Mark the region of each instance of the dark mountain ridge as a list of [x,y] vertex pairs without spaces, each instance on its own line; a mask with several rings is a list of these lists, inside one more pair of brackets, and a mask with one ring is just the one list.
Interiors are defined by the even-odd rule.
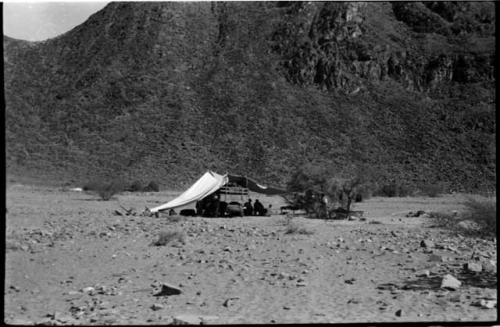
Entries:
[[382,182],[395,179],[412,186],[422,183],[445,183],[450,189],[465,190],[490,189],[495,187],[495,24],[494,3],[482,2],[367,3],[347,2],[185,2],[113,2],[74,29],[54,39],[33,43],[4,37],[6,116],[6,150],[8,174],[37,176],[47,179],[82,181],[119,175],[131,179],[156,179],[171,188],[188,183],[208,169],[247,175],[283,185],[296,167],[309,162],[327,163],[336,175],[364,167]]

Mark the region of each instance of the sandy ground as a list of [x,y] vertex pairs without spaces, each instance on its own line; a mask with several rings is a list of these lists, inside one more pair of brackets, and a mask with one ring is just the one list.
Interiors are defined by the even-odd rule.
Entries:
[[[5,289],[5,322],[24,324],[168,324],[174,322],[174,317],[190,321],[217,324],[242,323],[315,323],[424,321],[493,321],[497,319],[496,307],[488,309],[497,299],[495,271],[469,272],[462,265],[471,259],[496,270],[496,239],[480,240],[466,237],[437,227],[433,219],[404,217],[410,211],[420,210],[448,212],[461,209],[461,195],[432,198],[374,198],[356,205],[356,210],[363,210],[366,220],[332,221],[309,219],[297,215],[289,220],[285,216],[229,218],[186,218],[172,222],[168,217],[118,216],[113,212],[121,206],[139,211],[165,202],[175,196],[175,192],[121,194],[109,201],[100,201],[96,195],[40,186],[9,185],[7,189]],[[181,231],[185,236],[184,242],[171,242],[164,246],[152,246],[160,231]],[[457,290],[440,289],[442,277],[449,273],[463,283]],[[182,290],[180,295],[155,296],[163,282]],[[264,204],[279,208],[282,199],[259,197]],[[304,228],[307,234],[285,234],[290,225]],[[421,240],[433,240],[431,248],[421,247]]]

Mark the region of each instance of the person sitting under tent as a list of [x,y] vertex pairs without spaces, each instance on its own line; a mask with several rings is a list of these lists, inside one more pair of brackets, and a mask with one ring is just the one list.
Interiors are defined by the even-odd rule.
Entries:
[[219,216],[219,212],[220,202],[219,197],[217,194],[207,198],[207,200],[204,212],[204,216],[209,217],[217,217]]
[[196,212],[197,216],[202,216],[203,214],[204,205],[204,201],[203,200],[205,199],[200,199],[202,200],[196,201]]
[[262,203],[257,199],[256,198],[254,205],[253,210],[254,208],[254,214],[257,216],[264,216],[266,211],[267,211],[264,207]]
[[244,205],[244,215],[249,216],[253,215],[253,210],[252,201],[250,198]]

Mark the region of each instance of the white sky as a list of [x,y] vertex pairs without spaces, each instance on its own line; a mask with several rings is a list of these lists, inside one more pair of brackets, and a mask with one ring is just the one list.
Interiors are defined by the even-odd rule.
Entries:
[[4,35],[18,39],[33,41],[39,41],[55,37],[68,31],[84,22],[89,16],[103,8],[109,2],[91,2],[87,1],[83,2],[77,1],[55,2],[47,2],[37,1],[25,2],[18,1],[14,2],[3,2],[3,31]]

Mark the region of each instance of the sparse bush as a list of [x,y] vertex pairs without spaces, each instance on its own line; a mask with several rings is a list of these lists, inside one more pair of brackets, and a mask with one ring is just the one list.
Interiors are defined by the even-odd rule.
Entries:
[[418,187],[420,192],[420,194],[431,197],[436,197],[442,194],[444,189],[442,185],[440,184],[423,184]]
[[309,235],[314,234],[314,232],[305,228],[294,222],[290,222],[287,226],[285,230],[285,234],[294,234]]
[[169,222],[176,223],[182,221],[186,220],[184,219],[186,218],[180,215],[171,215],[173,216],[168,216],[168,218],[167,218]]
[[159,192],[160,190],[158,183],[157,183],[154,181],[150,181],[148,185],[142,190],[145,192]]
[[379,189],[374,192],[375,197],[376,196],[389,197],[403,197],[407,196],[412,195],[412,191],[408,186],[394,182],[390,182],[392,183],[382,185]]
[[92,181],[88,182],[82,187],[83,191],[97,191],[101,186],[102,182],[95,181]]
[[132,184],[128,189],[131,192],[139,192],[143,190],[143,187],[141,182],[136,180]]
[[433,212],[429,212],[429,218],[430,218],[434,219],[438,226],[443,227],[454,228],[458,222],[457,217],[457,213],[438,212],[432,211]]
[[185,243],[185,237],[183,232],[181,231],[160,231],[158,235],[158,240],[154,241],[151,245],[158,246],[164,246],[169,243],[172,242],[177,241],[181,243]]
[[486,236],[495,235],[496,231],[496,198],[469,198],[464,202],[465,209],[461,216],[461,221],[468,220],[472,221],[478,225],[479,227],[478,231],[474,232],[482,236]]
[[295,193],[291,196],[285,196],[285,200],[290,206],[300,208],[305,210],[307,215],[325,219],[329,217],[336,204],[338,204],[349,213],[353,204],[356,200],[361,201],[364,196],[368,197],[370,193],[370,188],[366,174],[360,173],[354,176],[352,175],[346,178],[338,178],[334,177],[330,170],[323,166],[311,165],[306,165],[295,172],[288,184],[287,189],[292,192],[301,192]]
[[112,196],[125,190],[126,189],[124,181],[119,180],[114,180],[110,182],[103,182],[93,181],[85,184],[83,188],[85,191],[89,191],[97,193],[101,198],[102,200],[106,201],[110,200]]

